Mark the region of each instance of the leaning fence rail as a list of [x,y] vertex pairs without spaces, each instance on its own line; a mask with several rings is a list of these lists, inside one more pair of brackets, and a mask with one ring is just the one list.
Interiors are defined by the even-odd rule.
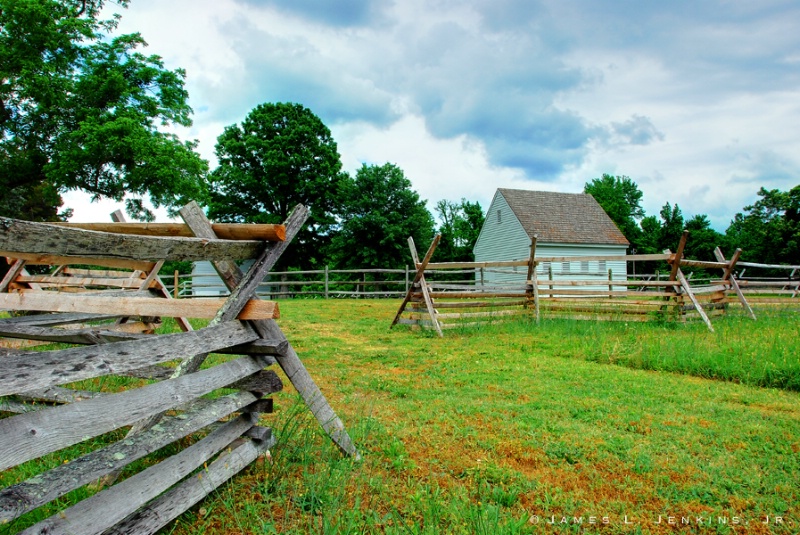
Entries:
[[[0,318],[0,339],[62,344],[46,351],[15,347],[0,349],[0,521],[1,533],[154,533],[230,479],[275,443],[271,429],[260,425],[262,414],[271,412],[272,400],[262,398],[283,389],[282,380],[267,366],[279,366],[326,433],[345,455],[359,457],[348,434],[277,324],[278,304],[254,298],[254,290],[305,223],[309,210],[298,205],[278,233],[251,240],[253,228],[238,225],[231,230],[245,232],[243,239],[219,239],[197,204],[192,202],[180,211],[186,223],[179,228],[195,237],[157,235],[164,227],[136,229],[121,222],[98,230],[52,225],[0,218],[0,255],[7,258],[8,268],[0,280],[0,309],[12,312]],[[174,301],[158,274],[165,261],[211,260],[231,291],[228,299]],[[161,317],[175,317],[181,332],[155,334]],[[253,259],[254,268],[242,275],[230,259]],[[213,318],[203,328],[194,328],[187,318]],[[205,361],[211,352],[232,355],[227,359]],[[28,267],[48,271],[48,275],[35,275]]]
[[[435,329],[441,337],[442,329],[508,316],[529,315],[538,321],[543,312],[549,316],[576,319],[603,319],[629,321],[702,319],[709,330],[713,332],[710,316],[725,313],[731,304],[739,304],[747,315],[755,320],[756,316],[745,295],[748,287],[754,287],[758,304],[800,304],[796,298],[800,292],[800,282],[796,279],[799,267],[745,263],[749,267],[792,270],[787,279],[776,280],[739,280],[735,272],[743,250],[737,249],[729,260],[718,247],[714,250],[715,261],[684,258],[684,253],[689,233],[684,231],[675,254],[668,250],[661,254],[576,256],[536,256],[536,236],[532,238],[529,258],[487,262],[435,263],[430,261],[440,238],[436,237],[421,262],[413,240],[409,239],[410,253],[417,269],[412,285],[399,308],[392,325],[401,324]],[[659,262],[667,268],[663,274],[629,277],[625,271],[590,269],[596,261],[598,268],[636,261],[641,262]],[[475,282],[464,284],[437,280],[430,274],[448,270],[472,269],[476,273]],[[505,280],[495,277],[487,284],[486,273],[506,275]],[[581,270],[571,269],[579,260]],[[554,277],[555,265],[561,268]]]
[[[345,298],[400,298],[408,292],[414,271],[407,266],[402,269],[361,269],[339,270],[332,269],[272,272],[270,280],[260,282],[256,295],[269,299],[302,297]],[[743,268],[736,277],[744,294],[779,297],[783,296],[798,297],[800,293],[800,266],[764,264],[739,261],[738,266]],[[437,268],[434,263],[431,269],[426,269],[425,274],[434,289],[449,290],[469,288],[486,292],[501,289],[525,293],[518,283],[487,282],[487,275],[520,275],[514,267],[478,267],[470,269]],[[670,272],[663,272],[628,274],[625,280],[609,278],[608,270],[580,270],[570,272],[570,275],[588,282],[573,285],[599,285],[606,279],[608,285],[646,294],[655,292],[669,280]],[[185,298],[215,296],[226,296],[230,293],[221,283],[217,274],[176,274],[164,280],[165,286],[174,297]],[[711,286],[718,277],[690,272],[685,276],[694,286]],[[564,275],[551,265],[547,269],[537,270],[540,283],[549,287],[554,278]],[[758,270],[787,270],[787,276],[758,276]],[[562,279],[551,284],[563,287],[566,283]]]

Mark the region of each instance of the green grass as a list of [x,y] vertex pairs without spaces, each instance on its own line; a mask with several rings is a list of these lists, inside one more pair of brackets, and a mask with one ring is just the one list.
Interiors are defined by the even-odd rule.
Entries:
[[389,327],[399,300],[281,301],[281,327],[346,426],[363,457],[360,461],[343,458],[314,421],[285,378],[286,389],[275,397],[276,414],[263,416],[264,425],[274,426],[279,442],[271,452],[272,461],[260,460],[164,531],[178,535],[198,533],[378,533],[401,534],[467,533],[800,533],[800,346],[796,316],[760,314],[757,322],[735,315],[714,319],[715,334],[700,324],[577,322],[564,320],[524,321],[448,331],[442,339],[429,332]]
[[[289,388],[276,397],[277,413],[265,420],[275,427],[280,443],[272,450],[273,462],[256,464],[201,506],[181,518],[171,532],[258,533],[670,533],[674,531],[705,533],[796,533],[800,531],[800,407],[798,403],[798,326],[794,316],[760,317],[757,322],[734,316],[715,319],[715,334],[700,324],[633,324],[557,321],[507,323],[447,332],[443,340],[427,332],[388,328],[398,303],[394,301],[305,301],[281,302],[281,326],[352,435],[364,459],[358,463],[340,456]],[[760,524],[767,517],[781,517],[784,524]]]

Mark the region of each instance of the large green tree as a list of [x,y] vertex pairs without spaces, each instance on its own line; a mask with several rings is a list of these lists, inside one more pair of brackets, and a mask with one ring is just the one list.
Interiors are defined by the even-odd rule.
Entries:
[[768,190],[762,187],[758,192],[759,199],[753,204],[745,207],[743,213],[737,213],[727,230],[726,235],[732,247],[742,247],[744,259],[753,262],[776,264],[781,263],[800,266],[800,184],[787,192],[776,189]]
[[[182,69],[168,70],[157,55],[146,56],[137,50],[147,45],[140,34],[110,36],[118,17],[106,21],[99,18],[104,0],[0,0],[0,209],[4,215],[50,220],[58,218],[62,192],[75,189],[89,192],[96,198],[106,197],[121,201],[127,194],[128,211],[135,217],[147,219],[152,216],[141,201],[148,197],[155,206],[177,207],[192,199],[203,200],[207,164],[194,151],[196,145],[164,131],[164,127],[192,124]],[[127,0],[117,2],[125,8]]]
[[333,238],[332,255],[337,266],[343,268],[397,268],[409,264],[411,260],[407,240],[412,236],[418,248],[427,249],[433,236],[434,224],[432,216],[400,168],[395,165],[388,163],[381,166],[364,164],[356,173],[355,177],[347,181],[342,187],[341,229]]
[[640,238],[640,229],[637,223],[644,215],[644,211],[641,205],[642,193],[635,182],[627,176],[614,176],[604,173],[601,178],[596,178],[585,184],[584,192],[593,196],[632,245],[637,244]]
[[459,203],[442,199],[436,204],[435,209],[440,221],[439,232],[442,236],[440,243],[437,248],[435,257],[437,261],[448,262],[469,262],[474,261],[473,248],[483,225],[485,217],[483,210],[478,202],[472,203],[463,198]]
[[307,224],[281,259],[281,267],[315,268],[325,264],[324,253],[329,243],[336,221],[335,214],[340,208],[340,193],[347,180],[347,175],[341,171],[341,162],[337,147],[329,129],[311,110],[299,104],[291,103],[265,103],[254,108],[241,123],[226,127],[218,139],[216,149],[219,165],[211,174],[211,188],[208,216],[219,222],[280,223],[285,220],[293,207],[299,203],[309,207],[310,215]]

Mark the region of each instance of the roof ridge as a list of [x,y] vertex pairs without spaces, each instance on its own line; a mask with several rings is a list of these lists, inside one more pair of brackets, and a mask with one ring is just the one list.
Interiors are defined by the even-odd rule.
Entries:
[[498,188],[498,192],[501,194],[529,237],[536,234],[541,242],[588,244],[606,244],[626,246],[630,243],[591,194]]

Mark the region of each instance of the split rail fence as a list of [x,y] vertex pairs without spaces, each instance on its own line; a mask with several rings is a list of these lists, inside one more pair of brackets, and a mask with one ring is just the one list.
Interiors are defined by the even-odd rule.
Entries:
[[[306,220],[308,211],[299,205],[282,226],[237,225],[227,229],[211,225],[195,202],[180,210],[186,224],[177,230],[158,225],[125,224],[57,226],[0,218],[0,256],[7,257],[10,267],[0,283],[0,309],[35,313],[0,319],[0,336],[32,342],[59,343],[58,348],[41,351],[20,348],[0,349],[0,529],[5,533],[154,533],[262,455],[275,441],[271,428],[262,425],[260,415],[271,412],[272,400],[266,397],[282,389],[282,380],[268,367],[277,363],[329,436],[345,455],[359,456],[348,434],[277,324],[279,305],[254,297],[255,287],[274,265]],[[231,292],[227,299],[174,300],[157,273],[166,260],[211,260]],[[163,317],[174,317],[181,331],[171,334],[153,334]],[[81,488],[90,496],[65,508],[61,497]],[[233,260],[255,258],[252,269],[242,275]],[[30,274],[28,266],[60,266],[44,275]],[[194,329],[189,318],[211,318],[206,327]],[[211,352],[228,356],[206,360]],[[169,445],[173,454],[156,452]]]
[[[327,298],[355,298],[402,297],[407,292],[413,271],[407,266],[403,269],[360,269],[336,270],[332,269],[272,272],[267,280],[261,282],[257,289],[257,295],[273,299],[315,296]],[[187,298],[227,293],[226,289],[220,286],[219,278],[214,274],[189,274],[183,275],[175,273],[173,280],[166,281],[174,296]]]
[[[777,267],[740,262],[741,250],[737,249],[730,260],[725,258],[719,248],[715,249],[716,262],[690,260],[682,255],[689,233],[684,231],[676,253],[666,251],[662,254],[586,257],[536,257],[536,238],[532,241],[529,259],[515,261],[448,263],[435,263],[431,261],[441,236],[435,237],[422,261],[411,238],[408,245],[417,271],[392,323],[434,329],[441,337],[444,329],[524,315],[539,320],[542,316],[578,319],[633,321],[682,321],[699,317],[713,333],[711,317],[725,312],[731,304],[739,304],[749,317],[756,319],[750,300],[760,304],[786,303],[786,297],[798,297],[800,281],[756,281],[736,279],[735,270],[739,266]],[[664,261],[671,267],[663,279],[636,279],[614,280],[610,270],[606,273],[582,273],[584,279],[554,279],[551,266],[546,272],[543,267],[577,260],[584,262],[641,262]],[[497,282],[478,280],[469,284],[426,280],[426,273],[441,273],[447,270],[481,272],[495,269],[504,271],[521,269],[528,272],[523,282]],[[683,266],[718,272],[718,277],[693,282],[681,271]],[[797,266],[788,266],[793,270],[790,278],[800,271]],[[744,297],[752,288],[759,296]]]

